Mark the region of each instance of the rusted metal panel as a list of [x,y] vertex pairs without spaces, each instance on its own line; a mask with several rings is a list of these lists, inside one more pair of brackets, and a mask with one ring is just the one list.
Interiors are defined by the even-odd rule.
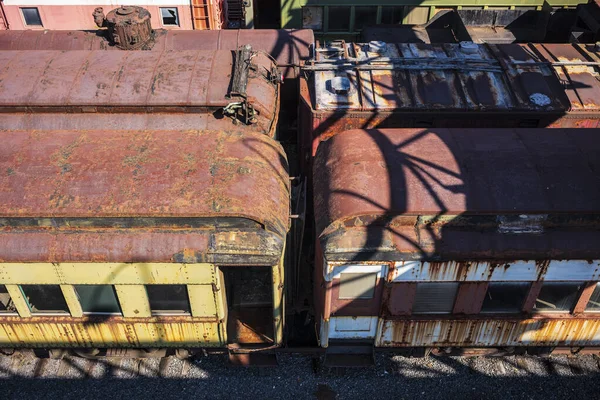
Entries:
[[492,128],[540,127],[565,128],[595,128],[600,126],[600,106],[596,100],[600,91],[599,75],[600,57],[592,46],[563,44],[541,45],[506,44],[502,45],[463,43],[458,44],[392,43],[375,42],[366,44],[336,42],[316,50],[316,56],[304,66],[307,76],[302,83],[308,89],[302,92],[301,115],[310,120],[302,128],[303,154],[309,158],[315,155],[320,142],[344,131],[353,129],[425,127]]
[[0,261],[110,261],[219,262],[230,264],[245,258],[246,262],[273,265],[277,263],[282,252],[289,221],[289,183],[285,154],[279,144],[261,134],[236,134],[209,131],[161,132],[151,135],[145,132],[81,131],[1,131],[0,166]]
[[383,289],[384,284],[383,279],[376,279],[373,296],[367,299],[355,298],[351,299],[347,298],[343,298],[340,294],[340,279],[334,279],[330,288],[328,289],[332,291],[331,298],[331,315],[340,316],[377,316],[380,312]]
[[204,318],[181,317],[124,318],[123,317],[97,317],[76,318],[62,317],[34,317],[23,319],[16,317],[0,317],[0,344],[5,347],[45,347],[82,348],[97,347],[101,348],[114,347],[156,347],[158,342],[163,347],[222,347],[227,343],[223,335],[223,328],[218,321]]
[[590,318],[582,319],[578,318],[536,319],[487,319],[413,320],[385,320],[376,341],[376,346],[385,347],[452,346],[596,346],[600,344],[600,319]]
[[[509,259],[550,259],[565,256],[572,259],[599,259],[597,244],[598,236],[596,215],[600,204],[600,186],[589,183],[598,181],[600,141],[599,130],[546,130],[400,129],[393,129],[347,131],[333,137],[320,145],[314,165],[315,201],[315,217],[325,256],[329,260],[349,259],[361,253],[369,253],[372,259]],[[531,217],[531,224],[519,221]]]
[[[480,45],[469,42],[439,44],[409,43],[346,44],[342,42],[319,50],[313,64],[305,68],[314,71],[315,110],[323,110],[343,108],[360,110],[437,109],[466,111],[481,110],[523,110],[534,111],[569,110],[569,105],[565,96],[561,94],[559,82],[554,78],[551,66],[540,63],[541,59],[520,45]],[[331,85],[335,76],[350,82],[349,91],[337,92]],[[581,55],[574,62],[584,61]],[[510,66],[508,70],[503,69],[506,65]],[[538,101],[538,97],[545,101]]]
[[[290,66],[297,66],[299,62],[310,57],[310,47],[314,42],[314,36],[312,30],[305,29],[293,30],[208,30],[204,31],[170,30],[156,29],[155,34],[155,43],[151,50],[160,52],[168,50],[234,50],[245,44],[249,44],[257,50],[267,51],[276,60],[278,65],[294,75],[285,75],[293,79],[297,74],[297,69]],[[97,32],[79,31],[61,31],[39,30],[15,31],[0,31],[0,50],[119,50],[115,47],[110,45],[106,38]]]
[[285,154],[279,144],[258,134],[233,134],[209,131],[167,132],[150,133],[142,132],[87,131],[82,132],[64,131],[21,132],[1,131],[0,138],[3,144],[0,153],[2,175],[0,179],[1,217],[84,217],[88,218],[123,217],[242,217],[261,223],[269,230],[281,233],[287,231],[289,213],[288,209],[289,187]]
[[283,251],[284,241],[282,237],[259,229],[229,227],[225,232],[219,232],[219,224],[208,230],[197,230],[178,227],[176,220],[171,227],[152,227],[128,229],[120,228],[109,229],[97,227],[64,229],[44,228],[40,229],[5,226],[0,230],[0,262],[87,262],[142,262],[213,263],[225,265],[236,264],[271,265],[276,264]]
[[455,281],[472,282],[484,282],[488,281],[503,282],[535,281],[542,279],[546,281],[587,281],[600,280],[600,260],[547,260],[508,260],[504,262],[476,261],[451,261],[437,262],[403,261],[397,262],[390,276],[391,280],[395,282]]
[[[248,75],[247,90],[247,99],[257,112],[252,124],[241,123],[234,126],[230,118],[219,117],[219,111],[229,104],[242,101],[234,96],[227,98],[230,93],[231,72],[235,63],[232,51],[208,51],[189,50],[174,52],[121,51],[117,52],[89,51],[0,51],[0,61],[3,66],[0,70],[0,113],[31,113],[49,112],[87,113],[86,118],[94,122],[87,129],[99,128],[90,113],[120,113],[121,126],[129,128],[126,113],[145,113],[167,111],[187,114],[187,118],[196,122],[203,113],[212,121],[221,119],[229,125],[221,124],[222,129],[261,132],[274,136],[279,100],[275,63],[266,55],[256,51],[251,59],[251,68],[255,71]],[[49,129],[44,120],[40,118],[39,125],[31,128]],[[28,115],[27,123],[32,125],[33,119]],[[220,129],[211,125],[211,129]]]
[[181,112],[178,106],[158,107],[152,105],[152,112],[148,107],[148,112],[139,110],[128,110],[129,112],[112,113],[95,106],[82,106],[77,113],[53,112],[38,112],[34,113],[20,112],[0,113],[0,123],[3,129],[18,130],[93,130],[101,128],[107,130],[171,131],[176,130],[202,130],[250,132],[262,132],[262,128],[254,125],[233,124],[231,118],[215,118],[212,114],[199,111],[199,113],[189,112]]
[[467,315],[479,313],[487,292],[488,284],[484,283],[468,282],[460,285],[456,296],[456,298],[452,314],[463,314]]
[[410,315],[412,311],[414,300],[416,293],[416,283],[403,282],[391,285],[387,285],[383,301],[384,305],[383,310],[387,315],[397,316]]

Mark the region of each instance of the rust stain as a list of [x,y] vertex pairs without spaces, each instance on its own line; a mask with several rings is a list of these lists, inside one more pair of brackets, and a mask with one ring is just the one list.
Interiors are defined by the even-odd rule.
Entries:
[[517,346],[525,345],[538,346],[570,346],[577,345],[586,346],[590,345],[599,346],[597,336],[600,331],[600,319],[592,318],[581,319],[577,318],[561,319],[557,318],[553,319],[536,318],[523,320],[515,319],[419,320],[389,320],[384,323],[384,328],[380,345],[385,347],[443,346]]
[[91,347],[139,347],[143,346],[154,347],[158,343],[162,346],[169,347],[186,345],[190,346],[199,345],[213,347],[218,347],[226,345],[220,339],[218,321],[213,319],[178,316],[127,319],[122,317],[89,317],[81,318],[59,317],[36,317],[24,319],[16,317],[0,317],[0,342],[3,346],[20,347],[46,347],[50,345],[56,347],[72,347],[76,348]]

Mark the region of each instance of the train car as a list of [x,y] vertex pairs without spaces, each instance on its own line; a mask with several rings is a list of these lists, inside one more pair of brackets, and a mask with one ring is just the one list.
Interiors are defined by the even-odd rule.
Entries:
[[86,129],[169,130],[188,129],[237,130],[241,132],[259,132],[271,137],[275,137],[279,105],[279,74],[275,64],[265,53],[253,51],[248,45],[235,52],[222,50],[199,50],[154,52],[56,51],[0,51],[0,126],[5,129]]
[[300,119],[300,136],[302,151],[306,159],[314,156],[320,141],[349,129],[424,127],[428,128],[451,127],[511,128],[516,127],[591,128],[600,126],[600,86],[599,77],[600,54],[596,45],[566,44],[479,44],[464,42],[455,44],[387,43],[375,41],[365,44],[339,42],[327,44],[316,50],[316,58],[303,67],[308,77],[301,82]]
[[[154,52],[200,50],[204,51],[225,50],[237,50],[248,43],[255,51],[266,51],[275,61],[284,81],[281,87],[284,114],[296,119],[299,67],[304,61],[310,58],[310,48],[314,42],[313,31],[308,29],[286,30],[208,30],[204,31],[170,30],[157,29],[153,31],[153,38],[144,49]],[[110,50],[121,51],[109,37],[108,30],[104,29],[95,32],[85,31],[54,31],[48,30],[0,31],[0,50]],[[287,124],[287,118],[281,121],[289,126],[294,123]]]
[[160,131],[87,130],[83,131],[1,131],[0,136],[0,331],[0,348],[64,348],[84,351],[86,355],[106,354],[106,349],[125,349],[172,348],[270,348],[280,346],[283,339],[283,255],[289,223],[289,184],[286,156],[280,145],[263,134],[204,130]]
[[479,349],[530,352],[564,349],[575,352],[587,347],[600,349],[600,232],[598,228],[600,206],[600,129],[453,129],[431,128],[354,130],[335,135],[320,145],[314,163],[314,185],[317,250],[314,284],[320,344],[332,353],[357,354],[377,348],[411,351],[422,355],[424,349],[441,349],[443,354],[458,354]]

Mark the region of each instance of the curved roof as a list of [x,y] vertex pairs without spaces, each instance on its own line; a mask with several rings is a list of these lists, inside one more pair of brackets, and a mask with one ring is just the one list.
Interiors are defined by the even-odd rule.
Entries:
[[600,129],[382,129],[345,131],[319,144],[314,164],[315,212],[319,234],[337,221],[345,221],[367,216],[395,216],[543,214],[571,214],[600,213]]
[[[0,110],[4,113],[34,112],[39,111],[50,112],[101,113],[127,113],[167,112],[193,114],[190,118],[202,114],[210,115],[214,121],[213,113],[233,102],[240,102],[239,97],[228,98],[234,65],[233,51],[221,50],[192,50],[153,52],[141,51],[32,51],[0,51]],[[246,90],[249,103],[258,111],[257,123],[247,127],[239,123],[237,129],[260,131],[273,134],[278,108],[278,85],[272,83],[270,74],[276,64],[265,54],[258,53],[250,59],[256,70],[248,74]]]
[[262,134],[254,133],[239,134],[216,131],[97,131],[0,131],[0,217],[59,218],[202,218],[207,217],[226,218],[239,217],[255,221],[280,237],[284,237],[289,225],[289,182],[286,157],[280,145]]
[[[592,45],[572,44],[475,44],[471,42],[436,44],[372,42],[366,44],[346,43],[330,44],[318,50],[315,62],[305,68],[315,70],[311,88],[314,92],[313,109],[327,111],[349,110],[393,112],[431,110],[464,112],[468,111],[495,112],[507,110],[537,112],[599,111],[600,84],[597,80],[599,58]],[[344,90],[335,89],[335,81],[347,77]]]

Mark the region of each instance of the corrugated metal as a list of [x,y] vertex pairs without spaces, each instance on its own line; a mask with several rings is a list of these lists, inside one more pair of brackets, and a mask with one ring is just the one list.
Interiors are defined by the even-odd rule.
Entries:
[[488,319],[448,320],[385,320],[376,340],[376,346],[387,347],[450,346],[521,346],[525,345],[542,346],[595,346],[600,345],[600,319],[584,318],[555,319]]
[[[86,118],[93,121],[89,113],[132,113],[167,112],[188,114],[188,120],[201,122],[199,115],[205,114],[212,122],[211,129],[254,131],[274,135],[279,100],[278,85],[272,81],[271,72],[276,66],[267,55],[258,52],[251,60],[256,71],[248,76],[247,93],[248,102],[257,110],[256,123],[248,126],[244,124],[233,125],[232,119],[212,117],[218,110],[239,99],[227,98],[230,88],[234,57],[231,51],[208,51],[189,50],[174,52],[117,51],[113,52],[93,51],[0,51],[0,101],[0,113],[23,113],[50,112],[87,113]],[[38,119],[39,126],[30,128],[49,129],[44,119]],[[129,128],[126,114],[120,114],[122,127]],[[18,115],[9,117],[0,114],[0,118],[23,119]],[[34,120],[28,115],[27,123],[31,125]],[[86,129],[98,128],[97,122]],[[1,124],[7,126],[10,122]]]
[[0,345],[7,347],[67,347],[82,348],[97,347],[101,348],[122,347],[178,347],[183,346],[206,347],[216,347],[225,346],[224,327],[215,320],[186,317],[134,318],[129,319],[120,317],[71,319],[67,317],[34,317],[26,319],[15,317],[0,317]]
[[[382,259],[381,252],[397,259],[544,259],[566,257],[573,259],[599,259],[600,255],[596,246],[599,236],[595,226],[600,205],[600,185],[590,183],[600,181],[600,132],[596,130],[557,130],[393,129],[344,131],[321,144],[314,163],[315,201],[315,219],[327,260],[360,260],[359,253],[368,253],[371,260]],[[537,216],[530,225],[520,221],[530,216]],[[518,221],[506,222],[512,218]]]

